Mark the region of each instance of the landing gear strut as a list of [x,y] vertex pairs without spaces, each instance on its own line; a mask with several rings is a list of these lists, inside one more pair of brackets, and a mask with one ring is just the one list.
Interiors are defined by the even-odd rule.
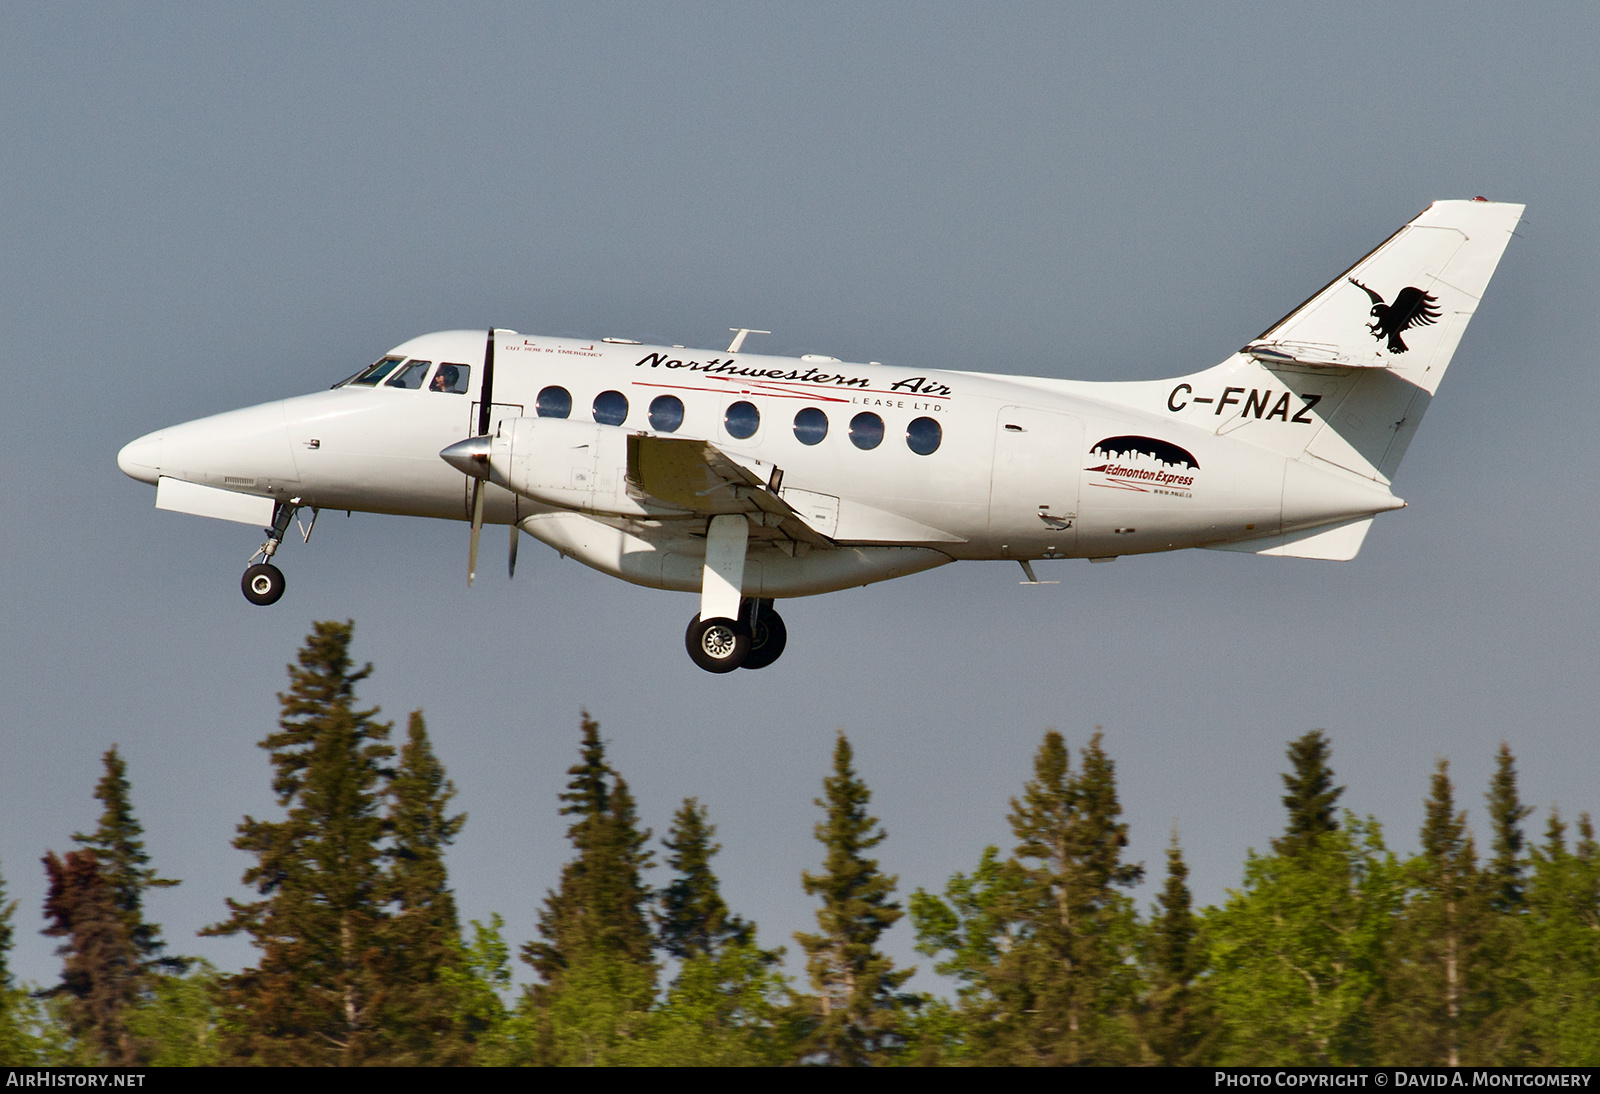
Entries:
[[719,514],[708,519],[707,526],[700,613],[691,620],[686,635],[686,646],[691,659],[701,668],[714,673],[726,673],[740,667],[756,669],[768,666],[780,656],[786,643],[786,629],[780,617],[772,609],[772,600],[740,597],[749,535],[749,523],[743,514]]
[[[295,521],[300,507],[300,497],[285,502],[279,501],[275,507],[272,528],[264,530],[269,538],[253,553],[241,581],[242,593],[251,603],[264,606],[276,603],[285,591],[286,581],[282,571],[270,562],[284,539],[291,521]],[[303,537],[307,541],[316,521],[317,510],[313,509],[310,524],[299,526]]]

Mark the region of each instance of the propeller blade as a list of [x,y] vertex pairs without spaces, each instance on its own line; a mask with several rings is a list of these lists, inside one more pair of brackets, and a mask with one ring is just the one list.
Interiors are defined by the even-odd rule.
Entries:
[[469,568],[468,583],[470,588],[475,577],[477,557],[484,516],[484,501],[485,493],[483,480],[475,480],[473,486],[472,518],[469,551]]
[[484,364],[479,403],[479,416],[477,432],[480,436],[489,433],[493,403],[495,329],[491,328],[487,334]]
[[510,542],[508,560],[508,577],[514,577],[520,540],[520,530],[518,525],[513,521],[510,532]]

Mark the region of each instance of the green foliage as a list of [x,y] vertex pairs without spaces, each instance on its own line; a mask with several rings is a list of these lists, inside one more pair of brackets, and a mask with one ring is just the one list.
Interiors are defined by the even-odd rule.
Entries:
[[215,1067],[223,1062],[220,1025],[221,1013],[217,1000],[222,978],[215,968],[204,962],[194,962],[186,974],[157,976],[148,997],[128,1011],[127,1024],[132,1034],[144,1048],[144,1062],[152,1067]]
[[721,848],[712,842],[716,829],[708,822],[706,809],[693,798],[686,799],[675,815],[671,830],[663,842],[669,853],[666,864],[678,874],[659,894],[660,910],[654,914],[660,946],[668,955],[683,960],[717,954],[728,944],[748,944],[753,937],[754,926],[731,914],[720,893],[720,887],[709,861]]
[[1518,792],[1514,757],[1507,742],[1502,742],[1496,757],[1496,769],[1487,798],[1488,809],[1493,832],[1492,857],[1487,867],[1493,887],[1493,905],[1498,912],[1512,912],[1520,910],[1524,903],[1525,839],[1520,823],[1532,813],[1532,808],[1522,804]]
[[1227,1025],[1219,1062],[1271,1066],[1336,1066],[1369,1063],[1372,1057],[1370,1021],[1372,1001],[1378,996],[1389,933],[1405,892],[1404,873],[1384,846],[1379,825],[1370,818],[1361,820],[1346,812],[1343,825],[1289,854],[1247,857],[1242,889],[1231,892],[1224,908],[1208,910],[1205,926],[1212,943],[1211,984]]
[[[1131,900],[1119,890],[1139,883],[1143,867],[1121,861],[1127,839],[1112,764],[1097,732],[1082,752],[1082,773],[1074,775],[1064,738],[1053,729],[1046,734],[1034,759],[1034,775],[1011,805],[1010,823],[1017,842],[1013,856],[1002,862],[997,848],[987,847],[973,876],[955,875],[941,899],[919,890],[910,901],[920,953],[950,955],[935,968],[958,981],[962,1036],[942,1049],[942,1057],[987,1063],[1047,1065],[1138,1062],[1136,1020],[1142,988],[1135,959],[1140,933]],[[930,1012],[926,1023],[933,1028],[944,1019]]]
[[817,914],[819,933],[794,935],[806,953],[808,975],[818,994],[811,1002],[815,1026],[804,1046],[808,1056],[828,1064],[849,1066],[887,1062],[901,1046],[901,1023],[907,1000],[897,992],[915,970],[894,970],[893,961],[876,948],[880,936],[904,914],[891,898],[897,879],[883,874],[868,853],[887,837],[868,811],[870,792],[853,770],[851,747],[841,731],[834,751],[833,774],[824,779],[824,797],[815,801],[827,814],[814,833],[825,849],[822,873],[802,872],[804,892],[822,899]]
[[443,853],[465,824],[465,814],[449,815],[448,806],[457,791],[432,751],[421,712],[413,712],[389,793],[388,825],[392,840],[387,893],[393,908],[383,928],[386,985],[378,1023],[382,1057],[390,1064],[458,1065],[469,1061],[473,1036],[485,1029],[473,1015],[482,1011],[482,1001],[470,978],[460,981],[464,955],[454,896],[449,886]]
[[1131,900],[1116,890],[1138,884],[1143,868],[1120,860],[1127,841],[1111,763],[1097,731],[1081,753],[1081,773],[1072,776],[1066,744],[1058,732],[1049,731],[1035,757],[1034,774],[1020,799],[1013,799],[1010,823],[1017,842],[1013,858],[1014,894],[1007,910],[1017,942],[1001,956],[991,981],[999,1003],[992,1023],[979,1031],[986,1060],[1008,1059],[1047,1065],[1129,1063],[1136,1059],[1130,1020],[1139,991],[1134,955],[1137,922]]
[[456,791],[432,749],[421,712],[412,714],[396,768],[388,738],[392,727],[358,704],[355,687],[372,673],[370,664],[355,670],[349,656],[352,624],[317,623],[290,672],[291,690],[281,695],[280,729],[260,742],[270,752],[283,820],[271,823],[245,817],[234,845],[257,857],[243,879],[264,898],[252,903],[229,902],[232,916],[205,934],[250,934],[261,953],[259,966],[222,979],[218,989],[224,1062],[367,1065],[466,1064],[481,1041],[496,1039],[503,1011],[495,992],[505,986],[505,954],[498,927],[479,929],[475,948],[464,947],[443,856],[466,820],[448,809]]
[[15,987],[10,969],[10,953],[15,943],[15,928],[12,921],[17,907],[17,901],[6,902],[6,891],[3,876],[0,876],[0,991],[6,991]]
[[949,958],[934,965],[936,973],[956,979],[963,1011],[973,1014],[992,1010],[995,1000],[991,990],[991,975],[1000,957],[1017,943],[1008,914],[1015,903],[1020,874],[1001,859],[998,847],[986,847],[971,878],[959,872],[948,881],[942,900],[919,888],[909,898],[909,910],[918,940],[916,950],[931,957],[948,952]]
[[128,935],[146,969],[179,972],[186,968],[186,959],[161,955],[165,947],[159,926],[145,922],[143,914],[143,895],[146,889],[172,887],[180,881],[158,877],[144,848],[142,826],[134,815],[131,803],[131,786],[126,773],[126,764],[114,745],[103,756],[105,772],[93,795],[104,805],[98,827],[93,834],[74,833],[72,839],[93,851],[99,864],[100,874],[112,892],[112,899],[123,920]]
[[559,1065],[587,1065],[613,1061],[624,1042],[642,1032],[655,993],[657,969],[653,958],[654,938],[647,919],[651,894],[642,875],[651,865],[650,832],[639,828],[634,801],[626,782],[607,764],[598,724],[584,713],[580,763],[571,768],[560,814],[575,818],[567,831],[576,853],[563,869],[560,887],[548,895],[537,926],[544,941],[525,944],[521,956],[542,978],[527,994],[510,1034],[532,1062]]
[[29,992],[14,983],[10,970],[9,957],[15,941],[13,919],[17,901],[7,901],[3,877],[0,877],[0,1066],[30,1066],[46,1062],[45,1049],[37,1032],[43,1020],[42,1008]]
[[1418,1065],[1455,1066],[1497,1062],[1486,1055],[1493,1041],[1486,1027],[1494,972],[1491,961],[1493,931],[1488,888],[1478,867],[1464,812],[1456,812],[1447,761],[1438,761],[1421,831],[1422,852],[1404,866],[1408,890],[1384,967],[1384,1004],[1379,1011],[1377,1056],[1382,1060]]
[[635,1039],[619,1047],[615,1062],[632,1065],[661,1066],[778,1066],[794,1061],[804,1030],[786,979],[776,969],[771,954],[746,941],[733,939],[712,953],[698,952],[684,961],[665,999],[651,1012]]
[[1167,854],[1167,879],[1145,935],[1143,954],[1149,991],[1139,1010],[1139,1028],[1145,1053],[1156,1063],[1173,1066],[1195,1066],[1209,1055],[1219,1029],[1209,985],[1203,978],[1209,962],[1199,920],[1192,910],[1192,896],[1187,885],[1188,870],[1174,830]]
[[232,916],[204,933],[250,935],[261,954],[259,966],[228,978],[223,989],[227,1059],[238,1063],[358,1064],[375,1060],[386,978],[384,905],[389,894],[381,844],[388,827],[382,808],[394,750],[386,742],[392,727],[358,705],[354,689],[371,674],[371,665],[354,670],[349,654],[353,625],[318,622],[289,672],[292,687],[280,696],[280,728],[259,743],[270,753],[278,804],[287,811],[282,822],[244,818],[233,845],[257,858],[243,877],[264,898],[251,904],[228,900]]
[[93,851],[69,851],[63,858],[49,851],[43,860],[49,883],[44,908],[47,936],[66,939],[57,951],[63,958],[62,982],[49,993],[61,1000],[66,1029],[79,1047],[80,1062],[130,1066],[140,1063],[141,1049],[126,1026],[126,1012],[139,998],[145,982],[139,954],[129,934],[127,921]]
[[1551,811],[1544,844],[1531,852],[1532,872],[1526,895],[1526,947],[1520,967],[1529,992],[1528,1037],[1530,1048],[1524,1061],[1538,1066],[1600,1066],[1600,848],[1588,813],[1580,815],[1576,849],[1567,848],[1565,827],[1558,813]]
[[510,949],[503,937],[504,920],[498,913],[494,913],[488,926],[472,919],[473,937],[471,943],[457,942],[457,960],[442,964],[438,971],[438,987],[451,1002],[458,1028],[474,1047],[473,1063],[492,1063],[504,1056],[507,1014],[505,998],[511,987]]
[[1274,852],[1281,855],[1293,854],[1312,846],[1323,836],[1337,830],[1336,803],[1345,788],[1333,786],[1333,773],[1329,765],[1330,745],[1322,730],[1314,730],[1291,742],[1287,751],[1294,771],[1282,776],[1287,792],[1282,800],[1290,815],[1285,835],[1273,842]]

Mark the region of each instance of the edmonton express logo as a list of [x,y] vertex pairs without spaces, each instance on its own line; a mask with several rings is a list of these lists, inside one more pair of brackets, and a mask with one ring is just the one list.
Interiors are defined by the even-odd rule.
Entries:
[[1087,473],[1098,473],[1103,479],[1089,481],[1094,486],[1190,498],[1195,476],[1186,472],[1199,471],[1199,464],[1191,452],[1171,442],[1140,435],[1124,435],[1102,439],[1091,448],[1091,454],[1105,457],[1107,462],[1085,469]]

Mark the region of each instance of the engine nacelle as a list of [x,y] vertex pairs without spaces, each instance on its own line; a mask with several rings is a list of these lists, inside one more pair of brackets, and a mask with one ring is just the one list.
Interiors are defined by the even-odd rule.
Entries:
[[523,496],[550,505],[587,512],[645,517],[657,511],[644,505],[629,494],[627,484],[627,441],[630,431],[622,427],[556,418],[523,417],[502,421],[492,440],[489,459],[492,481]]

